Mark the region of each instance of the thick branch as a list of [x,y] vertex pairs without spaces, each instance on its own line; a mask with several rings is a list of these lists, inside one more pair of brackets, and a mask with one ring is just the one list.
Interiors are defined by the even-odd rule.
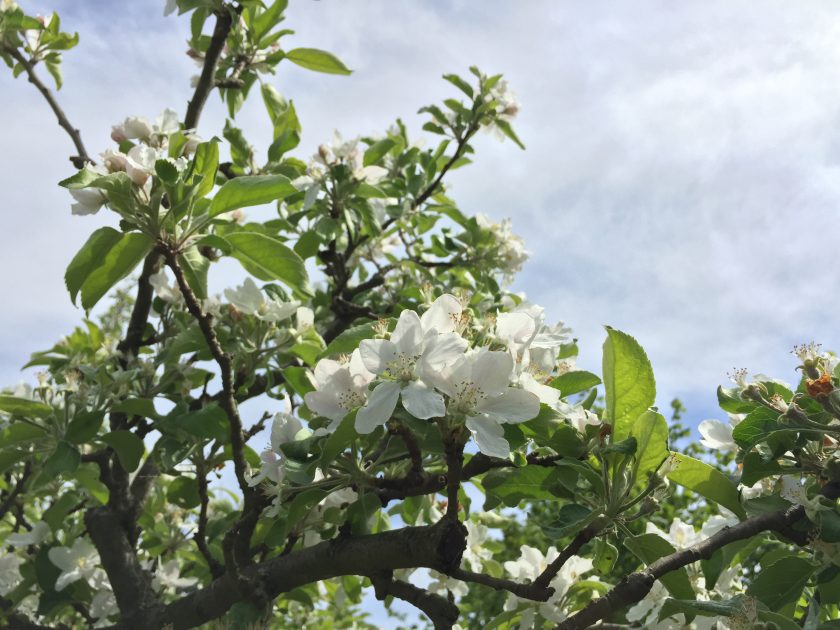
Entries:
[[433,623],[435,630],[450,630],[459,617],[459,608],[445,598],[400,580],[394,580],[390,572],[385,574],[371,577],[377,600],[384,601],[389,595],[401,599],[411,604],[422,611]]
[[138,279],[136,297],[125,336],[118,345],[118,350],[125,355],[136,356],[143,342],[143,338],[146,326],[151,309],[154,292],[150,283],[149,278],[156,273],[160,258],[158,251],[153,251],[145,259],[141,273]]
[[[446,573],[459,564],[465,545],[465,531],[462,524],[444,519],[434,526],[412,527],[354,538],[344,537],[322,543],[248,567],[242,572],[249,578],[260,585],[271,598],[300,586],[343,575],[373,576],[399,569],[423,567]],[[171,624],[175,630],[194,627],[222,616],[233,604],[247,599],[248,594],[241,592],[238,581],[229,573],[206,587],[167,606],[158,620],[156,627]]]
[[133,630],[147,627],[147,615],[155,615],[159,607],[153,588],[150,575],[143,569],[138,560],[133,547],[116,513],[107,507],[90,508],[85,514],[85,524],[92,540],[98,551],[104,568],[107,574],[123,619],[123,627]]
[[233,23],[233,12],[226,4],[216,14],[216,21],[213,35],[204,59],[204,63],[200,77],[193,96],[188,105],[186,116],[184,122],[185,129],[195,129],[206,101],[215,86],[215,75],[219,59]]
[[59,124],[67,133],[70,137],[78,154],[69,158],[75,167],[81,169],[87,163],[93,163],[86,150],[82,141],[80,133],[70,122],[65,113],[56,100],[51,90],[45,86],[38,76],[33,63],[27,59],[18,49],[4,46],[3,50],[18,62],[25,69],[29,82],[39,90],[56,116]]
[[642,571],[627,576],[604,596],[591,602],[579,612],[556,626],[556,630],[582,630],[607,617],[614,612],[643,599],[648,593],[656,580],[673,571],[699,560],[710,558],[715,551],[732,542],[749,538],[765,531],[773,531],[786,534],[792,525],[805,518],[805,510],[803,506],[795,506],[784,510],[762,514],[726,528],[698,544],[655,561]]

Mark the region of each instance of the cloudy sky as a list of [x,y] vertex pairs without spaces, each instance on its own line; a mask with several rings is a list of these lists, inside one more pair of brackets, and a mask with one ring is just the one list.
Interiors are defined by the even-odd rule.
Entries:
[[[331,49],[356,71],[350,78],[314,74],[283,63],[273,84],[296,104],[304,129],[300,157],[307,157],[336,127],[346,135],[379,132],[398,116],[418,130],[417,108],[452,94],[439,75],[477,65],[489,72],[504,72],[524,105],[516,127],[528,148],[525,153],[488,135],[478,139],[475,164],[452,175],[451,192],[465,211],[510,218],[534,255],[514,286],[574,328],[580,340],[583,366],[598,371],[604,323],[634,334],[647,349],[657,374],[661,407],[677,395],[687,404],[691,423],[717,415],[714,390],[734,366],[794,379],[791,345],[813,339],[840,350],[840,334],[834,318],[840,304],[840,268],[836,262],[840,197],[840,22],[836,3],[720,0],[681,2],[638,0],[634,2],[458,0],[395,2],[391,0],[291,0],[287,23],[299,33],[289,43]],[[31,350],[46,348],[84,315],[71,305],[62,282],[63,269],[90,232],[109,221],[107,216],[71,217],[68,194],[53,184],[72,172],[66,158],[72,147],[34,88],[4,72],[0,74],[0,142],[4,155],[0,176],[0,206],[6,223],[0,234],[0,264],[5,305],[0,312],[0,381],[14,385]],[[184,111],[195,66],[185,55],[187,20],[162,17],[162,1],[22,0],[31,11],[59,10],[66,29],[81,32],[81,45],[66,56],[62,103],[93,153],[108,148],[110,125],[133,113],[152,117],[168,106]],[[238,121],[252,140],[269,134],[268,120],[257,101],[245,109]],[[225,115],[214,97],[198,130],[206,137],[219,132]],[[219,289],[227,277],[223,271],[214,282]]]

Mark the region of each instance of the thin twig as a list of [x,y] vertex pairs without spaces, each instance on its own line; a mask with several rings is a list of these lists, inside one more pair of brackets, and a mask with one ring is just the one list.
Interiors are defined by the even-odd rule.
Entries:
[[24,69],[27,75],[29,82],[39,90],[56,116],[59,124],[67,133],[70,137],[78,154],[77,156],[71,156],[70,160],[76,168],[82,169],[86,163],[94,163],[85,149],[79,130],[72,125],[50,89],[42,82],[38,76],[33,63],[29,60],[16,48],[4,46],[2,50],[16,60]]

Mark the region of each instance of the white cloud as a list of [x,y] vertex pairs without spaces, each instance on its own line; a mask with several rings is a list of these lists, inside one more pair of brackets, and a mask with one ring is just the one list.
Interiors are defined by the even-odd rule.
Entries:
[[[298,31],[287,45],[324,47],[337,53],[356,73],[350,78],[328,77],[283,64],[274,84],[297,103],[304,127],[301,155],[306,156],[336,127],[348,134],[378,131],[399,115],[418,130],[417,108],[451,93],[439,75],[474,63],[489,71],[505,71],[524,106],[517,127],[529,150],[523,153],[488,136],[479,138],[476,165],[453,174],[453,194],[466,211],[511,217],[534,255],[516,285],[576,328],[588,366],[597,367],[604,322],[634,333],[649,351],[657,372],[663,406],[675,394],[694,402],[698,418],[713,414],[714,387],[735,364],[793,379],[789,345],[812,337],[830,347],[840,347],[830,314],[837,305],[838,268],[833,263],[840,192],[837,182],[840,40],[831,3],[799,3],[728,1],[697,3],[481,2],[452,1],[423,3],[299,1],[290,4],[288,25]],[[104,218],[70,218],[66,194],[48,185],[67,175],[70,146],[35,91],[5,74],[1,77],[3,125],[0,141],[11,155],[0,174],[0,196],[7,211],[0,262],[7,271],[3,288],[16,299],[0,316],[3,353],[0,375],[8,382],[31,350],[47,346],[82,315],[70,306],[59,277],[80,243]],[[107,147],[109,126],[129,113],[152,116],[169,104],[183,110],[195,68],[184,54],[187,21],[162,18],[159,2],[103,4],[63,1],[51,5],[66,13],[64,26],[81,31],[82,45],[66,57],[66,87],[59,96],[93,152]],[[239,118],[251,140],[268,135],[268,122],[257,98]],[[219,128],[225,112],[212,96],[200,129],[207,136]]]

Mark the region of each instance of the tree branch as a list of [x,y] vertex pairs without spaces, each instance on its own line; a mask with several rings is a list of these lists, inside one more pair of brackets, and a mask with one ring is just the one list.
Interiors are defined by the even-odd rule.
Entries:
[[246,498],[252,494],[252,488],[248,485],[246,477],[247,466],[244,453],[244,444],[242,424],[234,394],[234,382],[231,356],[223,350],[213,327],[211,314],[205,313],[197,297],[188,283],[178,260],[176,251],[166,250],[164,254],[167,264],[173,273],[188,310],[197,322],[221,373],[222,385],[219,400],[219,404],[226,414],[230,425],[230,434],[235,474],[241,490]]
[[552,580],[568,560],[579,552],[582,547],[599,533],[600,526],[592,524],[588,526],[578,533],[568,546],[564,548],[553,562],[549,564],[546,568],[534,581],[534,587],[547,588]]
[[85,524],[92,540],[98,551],[104,568],[107,574],[123,619],[123,627],[133,630],[140,630],[147,627],[147,615],[156,615],[160,605],[152,586],[151,576],[140,565],[131,542],[118,516],[114,510],[104,506],[88,509],[84,516]]
[[219,59],[230,31],[233,24],[233,14],[238,11],[233,9],[228,5],[223,5],[221,9],[215,13],[216,21],[210,44],[204,58],[204,64],[193,97],[189,102],[184,122],[185,129],[192,129],[196,128],[204,106],[215,85],[215,75]]
[[510,580],[495,577],[458,568],[448,573],[449,576],[466,582],[470,582],[483,585],[498,590],[505,590],[519,597],[535,601],[547,601],[553,592],[553,588],[539,586],[534,583],[521,583]]
[[24,68],[29,82],[39,90],[57,118],[59,124],[67,133],[70,137],[78,154],[77,156],[71,156],[70,160],[76,168],[81,169],[87,163],[93,164],[93,160],[89,156],[83,144],[79,130],[71,124],[63,110],[59,105],[52,92],[40,79],[37,74],[33,63],[29,60],[16,48],[4,46],[3,51],[8,54]]
[[389,595],[401,599],[411,604],[422,611],[433,623],[435,630],[450,630],[458,618],[460,613],[458,607],[445,598],[400,580],[394,580],[391,572],[371,577],[377,600],[384,601]]
[[[267,560],[244,569],[245,576],[258,583],[271,598],[300,586],[343,575],[373,576],[399,569],[423,567],[446,573],[459,564],[465,546],[466,532],[462,524],[447,518],[432,526],[411,527],[358,537],[342,537]],[[167,606],[158,617],[154,627],[162,627],[169,624],[176,630],[194,627],[220,617],[234,604],[247,598],[248,594],[241,591],[238,580],[227,573],[206,587]]]
[[749,538],[765,531],[773,531],[785,534],[790,531],[790,527],[805,517],[805,510],[803,506],[794,506],[787,509],[763,514],[743,521],[731,527],[727,527],[705,540],[686,549],[658,559],[643,570],[625,577],[604,596],[593,601],[580,611],[556,626],[556,630],[583,630],[604,619],[614,612],[643,599],[648,593],[656,580],[671,572],[701,559],[709,559],[715,551],[732,542]]

